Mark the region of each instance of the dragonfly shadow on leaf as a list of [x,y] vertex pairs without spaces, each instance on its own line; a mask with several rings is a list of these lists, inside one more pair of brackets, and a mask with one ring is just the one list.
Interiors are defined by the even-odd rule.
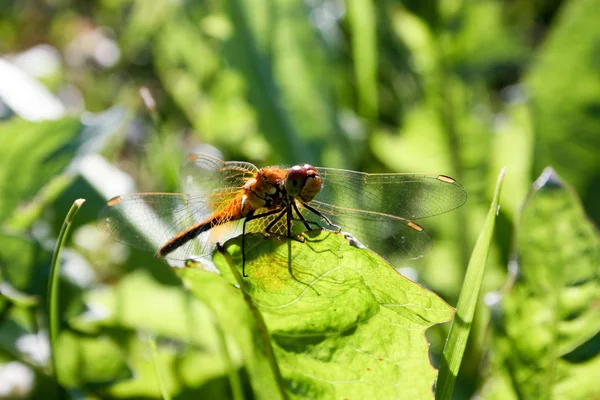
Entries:
[[[250,281],[259,284],[276,281],[282,282],[290,279],[306,288],[310,287],[313,291],[312,283],[320,278],[313,265],[318,262],[319,253],[330,252],[334,255],[337,249],[327,248],[315,248],[314,244],[324,242],[333,232],[316,229],[291,238],[281,235],[266,235],[259,233],[252,233],[234,238],[226,242],[223,247],[231,256],[232,265],[241,272],[243,262]],[[245,254],[242,258],[241,249],[241,240],[245,241]]]

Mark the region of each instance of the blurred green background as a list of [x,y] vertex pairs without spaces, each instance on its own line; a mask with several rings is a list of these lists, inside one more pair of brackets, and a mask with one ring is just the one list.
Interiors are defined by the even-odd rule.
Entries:
[[[222,395],[222,372],[190,373],[190,366],[220,363],[210,351],[186,351],[176,322],[164,320],[157,310],[175,313],[185,300],[174,275],[163,262],[103,237],[94,224],[98,212],[109,197],[135,191],[178,191],[178,170],[186,154],[196,152],[264,165],[304,163],[372,172],[425,172],[452,176],[467,188],[468,204],[455,212],[420,222],[431,234],[435,248],[426,258],[395,266],[455,306],[469,256],[486,213],[500,167],[507,166],[494,246],[489,258],[484,290],[491,293],[503,286],[511,253],[512,231],[531,184],[548,164],[577,191],[590,218],[598,224],[600,215],[600,1],[456,0],[445,1],[289,0],[235,0],[213,1],[173,0],[0,0],[0,263],[3,285],[0,308],[0,364],[20,363],[29,379],[22,392],[8,392],[8,396],[39,396],[52,388],[41,316],[50,255],[65,214],[76,197],[88,199],[75,222],[63,263],[62,316],[77,328],[67,342],[79,349],[65,368],[73,378],[70,384],[101,397],[136,398],[160,396],[153,382],[153,371],[144,334],[166,337],[164,363],[172,366],[181,388],[198,388],[216,397]],[[489,311],[483,305],[479,309],[455,394],[456,399],[469,398],[482,385],[480,370]],[[429,329],[433,365],[437,364],[448,326]],[[109,365],[99,366],[94,354],[114,354]],[[121,311],[108,322],[92,323],[111,309]],[[181,396],[195,398],[199,392],[181,389]],[[88,339],[101,333],[110,332],[109,339]]]

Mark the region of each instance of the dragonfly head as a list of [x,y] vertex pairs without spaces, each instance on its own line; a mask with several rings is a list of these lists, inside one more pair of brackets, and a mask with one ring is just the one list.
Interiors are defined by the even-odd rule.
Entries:
[[293,197],[298,197],[305,202],[309,202],[318,194],[322,187],[322,180],[316,168],[308,164],[301,165],[303,166],[298,165],[289,169],[285,182],[285,186],[288,194]]

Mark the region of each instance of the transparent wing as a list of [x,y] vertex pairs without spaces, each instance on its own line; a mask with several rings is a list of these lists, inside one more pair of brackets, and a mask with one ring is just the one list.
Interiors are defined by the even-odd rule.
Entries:
[[[147,251],[155,252],[176,235],[197,223],[201,222],[214,212],[214,204],[226,204],[231,194],[219,195],[214,193],[209,197],[198,195],[160,193],[141,193],[115,197],[110,200],[107,205],[100,213],[98,220],[98,228],[102,231],[116,240],[132,247]],[[177,260],[185,260],[190,258],[207,256],[211,254],[217,242],[221,243],[240,234],[241,230],[240,220],[233,220],[201,234],[195,239],[191,240],[165,257]],[[217,201],[218,196],[222,201]]]
[[399,217],[411,220],[433,216],[453,210],[465,203],[467,196],[466,191],[459,183],[448,177],[441,175],[411,174],[370,174],[346,170],[323,168],[318,167],[318,170],[324,181],[324,185],[316,200],[337,206],[341,209],[346,209],[362,210]]
[[[120,196],[109,201],[107,205],[101,212],[98,221],[98,228],[116,240],[138,249],[155,252],[176,235],[220,212],[233,200],[245,183],[255,175],[258,170],[253,164],[240,162],[225,162],[203,154],[193,154],[188,156],[182,168],[181,183],[186,194],[154,193],[142,193]],[[200,257],[211,254],[217,242],[223,242],[241,233],[240,222],[232,215],[232,221],[206,231],[166,256],[166,258],[184,260],[194,257]]]
[[258,170],[253,164],[244,162],[227,162],[202,154],[191,154],[186,159],[181,171],[181,184],[182,188],[185,193],[209,193],[214,191],[235,190],[239,190],[247,181],[255,176]]
[[[314,200],[309,205],[325,216],[334,224],[339,226],[344,232],[348,232],[360,242],[381,255],[397,260],[416,259],[429,252],[432,246],[430,236],[418,225],[411,221],[395,216],[369,211],[340,207]],[[336,228],[326,224],[324,220],[310,210],[302,207],[302,213],[306,219],[319,223],[322,227],[335,230]]]
[[[279,213],[285,210],[280,208],[277,213],[263,217],[252,219],[246,223],[246,232],[256,232],[269,234],[288,237],[287,214],[280,216]],[[292,235],[298,235],[308,230],[307,229],[294,211],[293,211],[290,226]],[[255,217],[274,210],[264,208],[256,210]],[[323,225],[322,221],[319,225],[314,224],[310,227],[314,229]],[[301,207],[299,204],[299,208],[301,211]]]
[[[411,221],[398,217],[368,211],[344,208],[314,200],[310,204],[311,208],[325,216],[334,224],[340,227],[342,231],[351,233],[354,238],[376,252],[386,257],[390,261],[398,261],[419,258],[431,250],[432,245],[430,236],[418,225]],[[283,236],[288,235],[286,214],[277,220],[278,213],[261,218],[253,219],[246,224],[246,232],[266,232],[266,228],[271,225],[268,233]],[[329,226],[324,219],[317,214],[301,205],[297,204],[300,211],[309,224],[311,228],[321,227],[335,231],[339,229],[335,226]],[[294,211],[291,226],[293,235],[299,234],[307,229]],[[270,210],[257,210],[257,215]]]

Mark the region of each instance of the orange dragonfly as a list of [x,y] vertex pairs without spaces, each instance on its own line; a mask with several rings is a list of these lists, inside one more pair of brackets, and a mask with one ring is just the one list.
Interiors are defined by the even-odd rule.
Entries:
[[[299,165],[290,168],[270,167],[259,169],[252,164],[244,162],[225,162],[207,155],[191,154],[187,159],[182,170],[182,185],[185,193],[141,193],[118,196],[110,200],[100,214],[98,224],[100,230],[117,240],[132,247],[155,252],[156,256],[176,260],[196,259],[210,256],[218,243],[223,243],[230,238],[252,232],[285,236],[297,239],[302,232],[317,228],[339,232],[342,228],[373,250],[385,254],[395,253],[401,259],[421,258],[431,247],[431,237],[413,220],[449,212],[465,203],[467,195],[465,189],[452,178],[442,175],[410,174],[370,174],[347,170]],[[242,240],[242,257],[245,261],[244,239]],[[241,271],[245,277],[245,262]]]

